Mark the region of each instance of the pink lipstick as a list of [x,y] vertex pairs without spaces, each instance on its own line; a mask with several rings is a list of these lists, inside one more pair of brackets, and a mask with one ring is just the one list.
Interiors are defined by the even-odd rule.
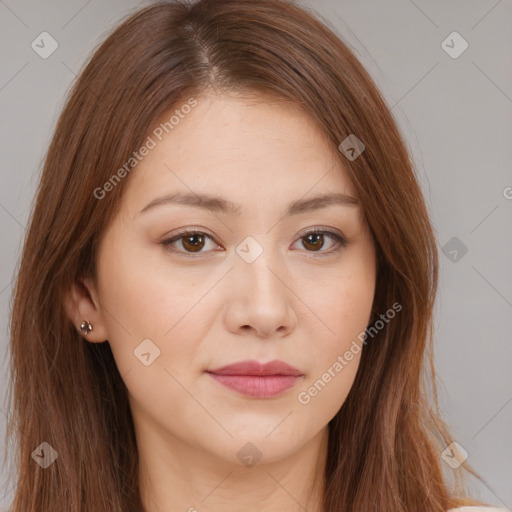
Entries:
[[266,398],[276,396],[294,387],[299,380],[303,375],[299,370],[279,360],[275,360],[264,364],[252,360],[250,361],[243,361],[211,370],[206,370],[213,379],[227,387],[247,396],[258,398]]

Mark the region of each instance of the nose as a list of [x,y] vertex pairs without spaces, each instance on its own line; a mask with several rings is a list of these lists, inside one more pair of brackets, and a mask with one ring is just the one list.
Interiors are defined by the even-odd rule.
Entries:
[[293,284],[291,276],[283,261],[269,249],[265,249],[255,260],[249,263],[242,257],[236,256],[234,260],[234,268],[230,273],[228,287],[228,302],[225,320],[229,330],[238,334],[245,334],[264,338],[283,337],[289,335],[295,328],[297,321],[295,306],[298,299],[293,292]]

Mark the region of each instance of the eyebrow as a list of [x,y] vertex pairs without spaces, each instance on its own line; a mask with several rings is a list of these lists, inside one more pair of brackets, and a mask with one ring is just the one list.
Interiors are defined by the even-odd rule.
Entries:
[[[234,215],[240,215],[241,211],[241,206],[221,197],[207,194],[177,192],[154,199],[143,208],[137,215],[144,213],[158,206],[172,204],[182,205],[208,209],[216,212]],[[330,193],[307,199],[299,199],[289,204],[285,212],[284,216],[291,216],[325,208],[333,205],[348,206],[355,206],[359,205],[359,201],[355,197],[340,193]]]

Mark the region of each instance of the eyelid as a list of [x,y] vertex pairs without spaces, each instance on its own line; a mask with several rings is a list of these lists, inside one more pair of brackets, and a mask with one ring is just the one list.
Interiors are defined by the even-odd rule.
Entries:
[[347,237],[340,231],[334,228],[329,227],[319,225],[321,226],[316,226],[305,228],[297,234],[297,239],[301,238],[308,234],[313,233],[321,233],[331,235],[335,235],[344,240],[347,241]]

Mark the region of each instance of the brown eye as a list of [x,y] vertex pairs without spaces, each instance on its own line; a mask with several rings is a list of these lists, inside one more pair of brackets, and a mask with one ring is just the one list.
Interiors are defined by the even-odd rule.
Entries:
[[[319,253],[318,256],[329,255],[335,253],[348,246],[348,241],[340,234],[327,230],[313,229],[298,239],[306,250],[306,252],[315,253]],[[326,245],[326,240],[330,239],[331,243]]]
[[170,239],[164,240],[161,244],[168,251],[192,257],[196,255],[199,256],[203,253],[210,252],[207,250],[208,241],[211,241],[214,249],[216,246],[211,236],[201,231],[189,230],[178,234]]
[[315,251],[319,250],[323,247],[324,243],[324,235],[321,233],[312,233],[302,238],[302,240],[305,240],[304,245],[306,248]]
[[187,251],[196,252],[201,251],[205,243],[203,234],[197,234],[197,233],[182,237],[182,242],[183,246]]

